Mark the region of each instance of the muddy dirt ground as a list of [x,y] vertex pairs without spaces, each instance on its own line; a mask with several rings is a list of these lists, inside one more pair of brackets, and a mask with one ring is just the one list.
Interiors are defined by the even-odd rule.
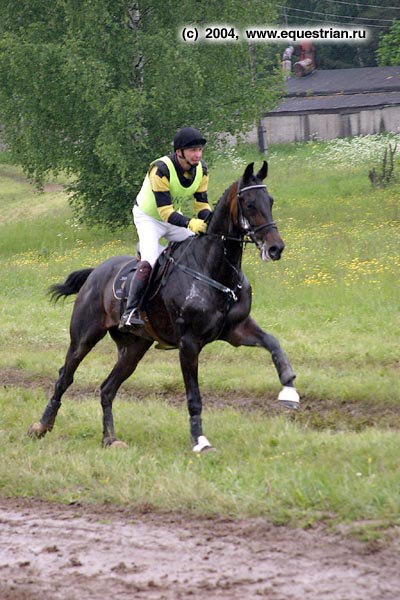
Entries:
[[238,521],[201,519],[179,514],[141,514],[129,509],[122,510],[81,506],[63,506],[39,501],[10,499],[0,501],[0,600],[95,600],[110,597],[121,599],[177,600],[210,599],[240,600],[263,597],[272,600],[399,600],[400,595],[400,531],[393,530],[385,542],[368,543],[356,541],[345,536],[328,534],[322,526],[307,531],[274,526],[260,519]]
[[[354,400],[339,404],[336,399],[323,399],[301,396],[301,410],[285,412],[288,418],[298,423],[306,423],[308,427],[320,430],[328,429],[332,430],[343,429],[359,431],[367,427],[378,426],[396,430],[400,429],[400,405],[392,403],[382,403],[370,404],[364,401]],[[204,393],[203,399],[205,408],[223,409],[229,407],[245,412],[259,411],[266,416],[282,415],[282,408],[277,401],[276,393],[263,395],[258,397],[253,394],[246,396],[230,392],[218,392],[218,394]],[[52,395],[56,377],[42,376],[15,368],[0,369],[0,380],[4,388],[22,387],[43,390],[48,398]],[[67,390],[64,402],[92,398],[99,399],[99,389],[94,385],[84,386],[75,384]],[[186,411],[186,399],[183,392],[169,390],[151,394],[167,404],[181,407]],[[117,399],[140,401],[147,398],[149,394],[148,390],[134,389],[128,389],[123,387],[118,393]]]

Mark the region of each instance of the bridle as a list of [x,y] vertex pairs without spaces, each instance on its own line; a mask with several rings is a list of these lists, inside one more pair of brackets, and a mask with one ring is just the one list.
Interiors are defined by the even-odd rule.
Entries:
[[206,233],[205,235],[226,241],[233,241],[241,244],[254,243],[259,246],[260,242],[255,239],[255,234],[262,229],[267,229],[272,230],[277,228],[276,222],[272,220],[265,223],[254,228],[251,227],[247,219],[244,217],[242,207],[240,201],[240,195],[244,192],[253,189],[265,189],[268,187],[264,184],[253,184],[255,185],[246,186],[238,190],[236,195],[237,201],[236,227],[242,235],[242,237],[237,237],[226,235]]
[[248,236],[253,242],[257,244],[257,242],[254,238],[256,233],[263,229],[269,229],[267,230],[277,229],[276,222],[272,220],[265,223],[254,228],[252,228],[248,220],[244,217],[240,199],[241,194],[246,191],[254,189],[265,189],[268,187],[263,184],[253,184],[255,185],[246,186],[238,190],[237,195],[237,219],[236,226],[243,234]]

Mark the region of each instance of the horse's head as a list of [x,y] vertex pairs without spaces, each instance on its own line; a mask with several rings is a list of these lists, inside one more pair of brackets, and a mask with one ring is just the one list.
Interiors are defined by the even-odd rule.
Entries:
[[260,251],[261,258],[266,261],[271,260],[279,260],[285,245],[272,218],[272,212],[273,198],[269,195],[266,185],[262,182],[267,178],[268,164],[264,160],[263,165],[257,174],[254,174],[254,163],[250,163],[246,168],[238,186],[236,221],[236,225],[242,233],[247,234],[256,244]]

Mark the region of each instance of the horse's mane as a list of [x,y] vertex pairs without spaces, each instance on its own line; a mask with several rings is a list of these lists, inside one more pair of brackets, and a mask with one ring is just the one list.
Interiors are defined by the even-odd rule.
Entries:
[[230,201],[230,200],[229,196],[233,186],[238,183],[238,180],[236,180],[227,187],[224,191],[214,207],[212,212],[211,217],[208,222],[208,224],[211,224],[215,215],[221,208],[221,207],[225,206],[228,200]]

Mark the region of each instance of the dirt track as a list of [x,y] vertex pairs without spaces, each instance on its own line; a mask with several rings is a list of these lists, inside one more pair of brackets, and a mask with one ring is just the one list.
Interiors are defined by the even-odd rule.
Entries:
[[[364,401],[349,401],[338,408],[338,401],[334,399],[309,398],[302,395],[301,404],[301,410],[287,412],[287,417],[298,423],[307,423],[307,426],[320,430],[349,429],[359,431],[367,427],[379,426],[399,430],[400,426],[400,405],[391,403],[386,405],[379,403],[372,405]],[[258,411],[267,416],[282,415],[282,408],[276,400],[276,393],[268,394],[258,397],[253,394],[246,396],[231,392],[205,393],[204,402],[208,408],[222,409],[229,407],[246,412]],[[55,378],[27,372],[22,369],[10,368],[0,370],[0,379],[4,388],[13,387],[23,387],[31,389],[42,389],[49,398],[54,390]],[[81,386],[74,384],[68,391],[65,397],[65,401],[76,399],[94,398],[99,396],[98,388],[94,386]],[[179,406],[185,410],[186,399],[184,392],[169,391],[164,393],[151,393],[170,405]],[[133,397],[136,402],[149,396],[149,391],[137,389],[131,390],[122,388],[118,393],[117,399],[124,398],[128,400]]]
[[94,600],[112,597],[120,599],[244,599],[264,597],[273,600],[398,600],[400,596],[400,533],[392,531],[391,540],[383,545],[362,543],[339,536],[327,535],[322,528],[306,531],[273,526],[260,519],[235,522],[227,520],[188,519],[182,515],[139,514],[129,509],[108,512],[106,508],[68,507],[27,500],[0,500],[0,600]]

